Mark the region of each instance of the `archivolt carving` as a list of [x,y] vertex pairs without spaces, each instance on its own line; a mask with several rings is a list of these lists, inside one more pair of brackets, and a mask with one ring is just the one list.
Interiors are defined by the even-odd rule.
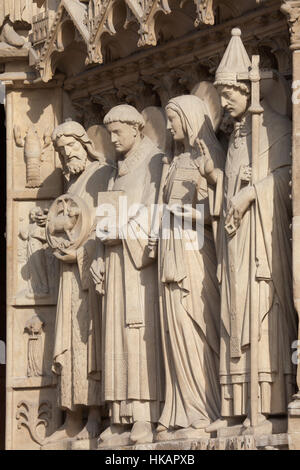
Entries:
[[168,0],[143,0],[139,1],[135,0],[125,0],[128,7],[128,13],[126,22],[126,26],[133,21],[138,21],[140,27],[138,32],[140,37],[138,43],[138,47],[149,45],[155,46],[157,44],[157,40],[155,32],[155,15],[160,11],[166,14],[170,14],[171,10],[169,6]]
[[103,63],[103,57],[101,49],[101,37],[104,33],[108,33],[113,36],[116,33],[113,22],[113,8],[116,0],[102,0],[98,1],[94,0],[91,0],[89,6],[89,11],[88,26],[89,24],[90,37],[88,49],[88,56],[87,63]]
[[195,25],[196,27],[201,23],[212,25],[214,24],[214,17],[213,4],[213,0],[193,0],[196,5],[197,14],[197,18],[195,21]]
[[[54,72],[55,66],[53,59],[55,52],[62,52],[66,46],[61,39],[65,21],[72,21],[76,31],[77,37],[73,37],[73,41],[81,39],[87,46],[87,63],[103,63],[104,59],[102,51],[102,43],[101,39],[104,33],[115,35],[116,31],[114,23],[114,9],[119,7],[120,3],[115,0],[90,0],[88,5],[78,0],[62,0],[49,31],[37,65],[43,80],[48,82],[52,77]],[[126,4],[127,14],[124,26],[125,30],[131,22],[139,24],[137,47],[142,47],[148,45],[156,46],[157,42],[155,30],[157,13],[162,12],[166,14],[172,13],[168,0],[121,0]],[[214,19],[213,0],[194,0],[197,16],[194,23],[196,27],[201,23],[214,25]],[[34,36],[34,48],[38,49],[40,40]],[[180,8],[184,5],[183,1],[180,5]]]
[[290,28],[291,42],[291,47],[295,49],[299,47],[300,43],[300,1],[294,0],[283,0],[283,4],[281,7],[282,12],[287,15]]
[[[63,52],[66,47],[72,42],[72,38],[75,42],[81,39],[87,46],[89,39],[89,32],[86,23],[86,6],[76,0],[62,0],[46,39],[45,45],[41,52],[37,67],[41,74],[42,78],[45,82],[49,81],[52,77],[54,73],[53,54],[56,52]],[[68,31],[64,31],[69,27],[68,22],[71,22],[74,26],[74,36],[70,35]]]

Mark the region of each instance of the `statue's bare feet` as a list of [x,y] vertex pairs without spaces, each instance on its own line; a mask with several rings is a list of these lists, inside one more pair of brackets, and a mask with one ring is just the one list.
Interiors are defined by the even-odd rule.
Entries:
[[149,422],[141,422],[137,421],[139,422],[135,422],[132,428],[130,435],[130,440],[134,443],[138,443],[142,444],[143,443],[149,443],[153,442],[153,438],[154,426]]
[[70,436],[67,432],[65,425],[62,426],[50,436],[46,439],[45,438],[44,444],[48,444],[54,442],[70,438]]
[[[257,421],[257,425],[259,426],[263,424],[267,421],[267,417],[264,415],[259,413]],[[251,425],[251,420],[249,416],[248,415],[244,421],[243,420],[243,425],[245,428],[249,428]]]
[[65,424],[62,426],[44,441],[44,444],[48,444],[63,440],[65,439],[69,439],[73,438],[78,434],[78,430],[76,431],[71,432],[67,429]]
[[198,419],[192,423],[191,427],[195,429],[206,429],[210,424],[208,420],[206,419]]
[[167,429],[164,425],[163,426],[160,422],[157,426],[155,431],[157,432],[155,433],[160,433],[168,430]]
[[98,448],[120,445],[130,445],[130,434],[129,427],[125,425],[117,424],[112,424],[104,431],[100,434],[98,442]]
[[218,430],[223,428],[228,427],[228,421],[225,419],[219,418],[221,419],[218,419],[205,428],[206,433],[210,433],[218,431]]
[[65,422],[61,427],[45,440],[44,444],[47,444],[59,441],[61,440],[73,438],[78,435],[82,428],[82,409],[77,409],[79,410],[73,411],[67,410],[66,418]]
[[97,407],[90,407],[89,410],[88,419],[86,424],[84,427],[77,436],[77,439],[81,440],[86,439],[92,439],[98,437],[100,433],[101,429],[101,418],[100,409]]
[[242,424],[242,421],[243,417],[237,416],[238,417],[224,418],[220,418],[215,421],[205,428],[205,432],[210,433],[215,432],[223,428],[230,427],[228,426],[233,426]]
[[79,440],[89,439],[93,439],[99,436],[101,428],[101,423],[97,421],[93,420],[88,420],[86,424],[76,437]]
[[101,440],[105,440],[115,434],[122,434],[120,433],[124,432],[124,426],[120,424],[112,424],[107,428],[100,434],[100,438]]

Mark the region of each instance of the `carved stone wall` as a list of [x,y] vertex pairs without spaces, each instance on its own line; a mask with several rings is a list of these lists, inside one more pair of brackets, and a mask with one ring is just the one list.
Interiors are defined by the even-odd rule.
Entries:
[[[213,81],[233,27],[239,26],[243,32],[243,40],[249,55],[259,54],[262,68],[275,69],[289,81],[300,79],[298,59],[299,39],[298,29],[300,2],[285,1],[281,11],[281,0],[258,1],[198,0],[190,1],[168,0],[108,0],[94,1],[64,0],[58,1],[24,0],[24,10],[0,10],[0,25],[8,24],[11,29],[0,40],[0,79],[6,86],[7,178],[7,339],[6,448],[11,449],[38,449],[62,422],[61,412],[57,405],[57,377],[52,370],[55,326],[60,266],[47,244],[43,219],[54,200],[66,191],[61,162],[51,140],[52,131],[67,118],[79,121],[93,138],[93,126],[102,124],[104,115],[114,106],[123,103],[133,105],[140,113],[148,106],[164,107],[172,97],[190,93],[200,81]],[[189,443],[191,449],[224,448],[259,448],[273,445],[278,448],[287,448],[288,436],[279,434],[277,441],[229,438]],[[298,108],[294,106],[293,189],[294,215],[294,253],[298,253],[298,171],[297,167],[298,143]],[[298,256],[294,256],[295,300],[298,296]],[[226,147],[228,133],[220,131],[219,136]],[[17,46],[14,32],[25,40]]]
[[[7,314],[8,333],[7,340],[7,409],[11,410],[12,420],[7,419],[6,440],[8,448],[39,448],[44,438],[59,425],[60,414],[56,404],[56,382],[51,370],[53,349],[55,317],[59,277],[59,269],[58,262],[47,246],[44,226],[39,221],[39,216],[47,211],[53,199],[63,192],[62,178],[59,159],[54,150],[51,139],[47,141],[49,134],[61,119],[61,90],[54,88],[48,90],[13,90],[7,93],[6,102],[7,117],[6,121],[8,141],[7,150],[7,181],[8,203],[7,236],[7,277],[8,281]],[[30,184],[28,177],[28,168],[31,164],[35,173],[38,168],[39,184]]]

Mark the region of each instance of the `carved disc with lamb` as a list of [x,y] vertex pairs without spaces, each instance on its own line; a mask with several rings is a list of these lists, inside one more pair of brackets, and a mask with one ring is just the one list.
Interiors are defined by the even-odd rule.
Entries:
[[71,262],[76,260],[76,251],[86,240],[89,234],[92,224],[92,214],[84,200],[77,196],[66,194],[57,198],[53,203],[49,211],[46,226],[46,235],[49,245],[54,251],[55,256],[60,259]]

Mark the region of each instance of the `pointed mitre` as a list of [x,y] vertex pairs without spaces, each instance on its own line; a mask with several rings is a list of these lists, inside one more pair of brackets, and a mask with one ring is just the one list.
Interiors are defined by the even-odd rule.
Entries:
[[249,76],[249,70],[251,66],[251,62],[241,39],[241,30],[238,28],[233,28],[231,34],[232,36],[221,62],[216,72],[215,85],[236,85],[238,82],[238,80],[247,80]]

